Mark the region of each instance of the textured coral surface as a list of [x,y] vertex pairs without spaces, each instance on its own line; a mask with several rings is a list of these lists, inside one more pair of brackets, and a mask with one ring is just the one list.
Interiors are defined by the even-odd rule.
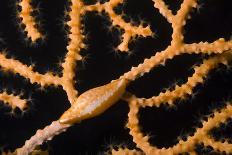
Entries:
[[[181,153],[198,154],[213,154],[232,153],[231,134],[231,125],[232,103],[231,99],[232,89],[231,84],[232,75],[231,71],[232,47],[232,6],[230,0],[131,0],[111,0],[107,1],[83,0],[58,0],[54,1],[50,0],[24,0],[16,1],[0,0],[0,91],[0,124],[0,145],[3,154],[27,154],[31,153],[46,154],[123,154],[177,154]],[[101,97],[113,91],[113,96],[101,104],[101,109],[108,109],[99,116],[73,124],[63,124],[60,118],[65,111],[73,108],[75,117],[80,117],[81,113],[85,113],[88,101],[82,106],[78,104],[78,96],[88,90],[102,85],[103,91],[92,91],[93,97],[84,97],[93,101],[101,101]],[[118,79],[127,80],[126,92],[116,83],[106,89],[106,84]],[[84,119],[95,116],[96,112],[91,112],[87,117],[83,116]],[[120,100],[109,108],[113,101]],[[115,93],[124,93],[124,95],[115,95]],[[86,110],[97,108],[91,106]]]

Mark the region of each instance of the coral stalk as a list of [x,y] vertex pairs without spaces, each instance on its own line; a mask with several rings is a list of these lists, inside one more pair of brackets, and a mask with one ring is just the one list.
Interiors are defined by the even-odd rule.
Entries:
[[70,125],[64,124],[60,124],[59,121],[55,121],[51,123],[52,124],[46,127],[42,130],[38,130],[35,135],[30,138],[30,139],[26,141],[24,146],[23,147],[16,150],[17,155],[26,155],[30,153],[34,150],[36,146],[41,145],[44,141],[51,140],[54,136],[66,131],[67,128],[71,126]]

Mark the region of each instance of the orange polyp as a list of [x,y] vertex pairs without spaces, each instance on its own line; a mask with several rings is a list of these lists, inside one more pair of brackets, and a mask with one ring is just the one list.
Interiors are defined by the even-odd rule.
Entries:
[[122,95],[125,91],[128,81],[124,79],[120,79],[112,82],[103,86],[91,89],[87,91],[78,97],[75,103],[62,115],[60,119],[59,118],[60,123],[71,124],[77,123],[85,119],[91,118],[96,116],[102,113],[119,100]]

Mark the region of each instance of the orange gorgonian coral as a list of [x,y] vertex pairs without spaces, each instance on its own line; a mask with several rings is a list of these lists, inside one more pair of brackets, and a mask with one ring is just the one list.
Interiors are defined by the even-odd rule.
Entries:
[[[67,129],[86,120],[102,114],[113,105],[122,100],[128,103],[129,110],[128,115],[128,121],[126,125],[133,140],[134,146],[129,148],[124,147],[114,148],[110,150],[110,154],[127,154],[168,155],[189,153],[190,154],[199,154],[195,146],[202,144],[205,146],[211,146],[214,151],[228,153],[232,153],[232,145],[228,140],[220,141],[216,140],[210,133],[214,128],[220,127],[221,123],[226,123],[232,114],[232,107],[230,101],[224,107],[219,110],[214,111],[213,115],[202,121],[201,127],[197,127],[195,132],[184,139],[180,139],[174,146],[160,148],[152,144],[150,140],[150,136],[143,133],[138,115],[140,108],[151,107],[159,108],[163,104],[168,108],[172,108],[178,106],[176,101],[185,99],[189,96],[193,95],[194,90],[199,84],[203,84],[208,74],[217,67],[222,64],[228,67],[232,57],[232,41],[228,39],[221,37],[209,42],[199,42],[189,43],[185,42],[184,29],[187,22],[191,21],[191,10],[199,9],[198,0],[183,0],[177,12],[173,13],[164,0],[149,0],[153,5],[153,9],[158,11],[170,25],[172,29],[171,40],[170,45],[159,51],[155,51],[150,58],[146,58],[136,66],[125,72],[107,84],[92,88],[84,92],[79,96],[75,83],[77,75],[76,73],[77,63],[84,60],[84,50],[88,49],[85,39],[88,40],[85,30],[84,18],[87,14],[92,12],[105,15],[111,22],[113,28],[118,28],[121,33],[121,41],[117,45],[118,55],[128,54],[130,47],[130,43],[138,37],[144,38],[158,35],[158,32],[153,32],[151,24],[146,25],[139,21],[139,25],[123,18],[123,13],[117,13],[116,8],[127,3],[123,0],[111,0],[104,2],[90,2],[91,4],[84,0],[70,0],[68,6],[65,24],[68,30],[66,52],[65,57],[61,65],[62,71],[61,75],[52,71],[48,71],[44,73],[38,72],[33,65],[29,65],[18,59],[10,57],[2,51],[0,54],[0,66],[3,71],[19,75],[29,80],[29,84],[37,84],[42,88],[47,89],[48,85],[58,89],[59,85],[65,92],[70,105],[69,110],[64,110],[59,119],[54,121],[43,129],[40,129],[20,147],[11,152],[6,152],[3,154],[10,154],[25,155],[33,153],[38,154],[49,153],[38,148],[46,141],[51,141],[53,137],[67,131]],[[193,67],[194,73],[187,78],[186,83],[180,84],[176,84],[173,88],[167,89],[152,97],[148,98],[141,98],[131,92],[128,88],[132,84],[137,80],[161,65],[165,65],[166,61],[173,61],[179,56],[184,54],[189,55],[204,55],[202,63]],[[37,21],[33,15],[33,6],[31,0],[21,0],[17,5],[19,6],[18,15],[20,19],[20,24],[24,25],[24,30],[28,39],[35,44],[38,39],[43,38],[43,35],[38,27]],[[22,112],[28,107],[27,100],[22,96],[3,91],[0,95],[2,101],[13,109],[19,108]],[[77,142],[79,138],[73,137]],[[161,78],[157,74],[156,78]]]

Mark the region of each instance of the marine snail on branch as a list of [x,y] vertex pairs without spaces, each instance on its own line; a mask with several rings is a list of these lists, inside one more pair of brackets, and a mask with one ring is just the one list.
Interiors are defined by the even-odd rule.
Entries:
[[96,116],[102,113],[119,100],[120,98],[124,93],[126,89],[126,87],[129,82],[128,80],[124,79],[120,79],[118,80],[112,81],[111,83],[98,87],[89,90],[84,93],[78,97],[74,104],[65,112],[64,113],[59,120],[60,123],[69,124],[74,124],[79,122],[85,119],[88,119]]

